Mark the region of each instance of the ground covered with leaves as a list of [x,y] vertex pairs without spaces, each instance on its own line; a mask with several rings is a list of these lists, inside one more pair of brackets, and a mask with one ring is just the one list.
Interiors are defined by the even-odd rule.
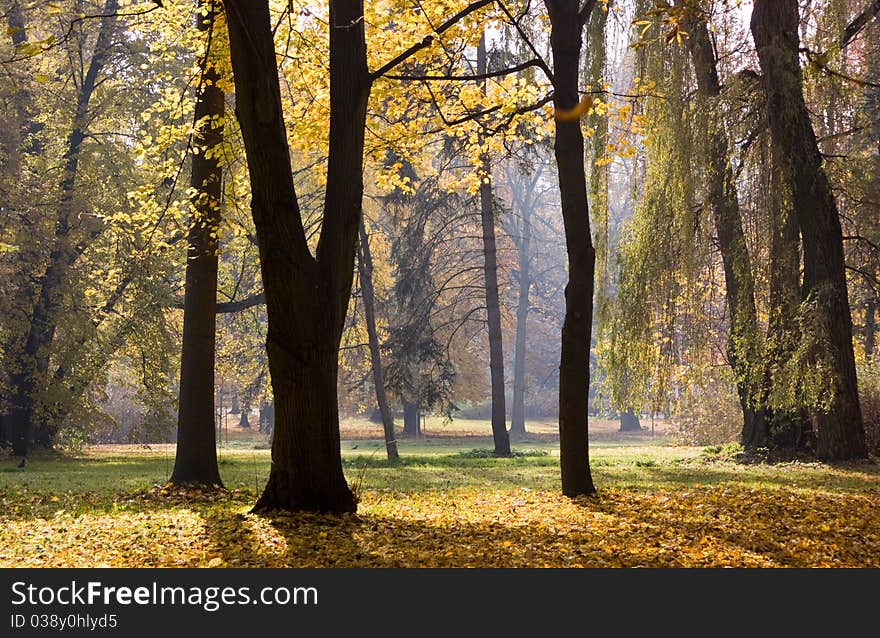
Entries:
[[404,462],[392,468],[374,454],[363,453],[370,443],[344,445],[346,470],[360,497],[358,515],[335,516],[310,514],[259,516],[248,513],[269,465],[266,451],[227,450],[220,468],[230,489],[216,492],[184,491],[163,486],[169,451],[101,448],[79,456],[37,459],[21,471],[5,460],[0,468],[0,566],[423,567],[601,567],[624,566],[669,567],[807,567],[817,566],[880,567],[880,470],[874,462],[832,467],[816,463],[742,465],[717,449],[679,448],[636,440],[599,443],[593,454],[599,498],[567,499],[558,495],[558,458],[552,444],[525,444],[514,459],[488,458],[466,440],[404,445]]

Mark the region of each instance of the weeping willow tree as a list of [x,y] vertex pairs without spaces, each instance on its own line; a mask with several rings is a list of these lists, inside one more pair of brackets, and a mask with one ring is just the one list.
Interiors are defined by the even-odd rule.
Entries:
[[714,327],[710,317],[717,315],[720,298],[707,228],[694,185],[699,183],[701,149],[693,127],[694,108],[687,98],[686,89],[690,84],[684,49],[649,43],[638,47],[638,65],[641,86],[651,86],[653,96],[645,100],[643,117],[645,128],[643,166],[635,187],[639,195],[632,219],[625,225],[617,258],[617,298],[609,312],[608,322],[599,351],[601,364],[606,373],[605,389],[613,406],[622,409],[648,404],[652,412],[674,412],[682,401],[687,401],[689,392],[706,382],[721,362],[711,348]]

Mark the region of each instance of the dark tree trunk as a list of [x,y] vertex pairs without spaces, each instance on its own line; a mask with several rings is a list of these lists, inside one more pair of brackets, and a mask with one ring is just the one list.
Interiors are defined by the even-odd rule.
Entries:
[[516,316],[513,398],[510,433],[521,435],[526,434],[524,401],[525,393],[525,365],[526,359],[527,325],[531,279],[530,267],[531,263],[530,247],[531,241],[531,211],[528,205],[521,207],[521,220],[519,227],[521,234],[517,240],[518,256],[518,300]]
[[619,415],[619,431],[624,432],[641,431],[641,426],[639,418],[631,408]]
[[270,402],[261,404],[259,414],[259,431],[262,433],[271,433],[274,429],[274,403]]
[[249,408],[245,408],[241,410],[241,414],[239,422],[239,427],[246,429],[250,429],[249,415],[248,417]]
[[[89,120],[89,105],[109,52],[110,33],[118,6],[117,0],[107,0],[93,54],[78,92],[72,127],[66,143],[64,166],[59,187],[59,199],[54,237],[47,267],[35,288],[39,290],[28,313],[26,337],[16,341],[24,344],[21,361],[11,363],[15,371],[10,377],[10,396],[3,421],[15,455],[26,456],[34,437],[37,396],[47,379],[51,345],[55,335],[57,315],[61,308],[64,290],[69,272],[92,238],[99,233],[100,229],[89,231],[89,236],[75,241],[71,234],[71,223],[75,212],[73,203],[82,145]],[[38,437],[45,446],[53,443],[57,424],[43,422]]]
[[802,77],[799,60],[798,5],[796,0],[756,0],[751,20],[751,29],[755,42],[767,92],[769,125],[775,153],[784,161],[792,204],[802,238],[804,270],[803,298],[815,306],[810,327],[818,343],[826,344],[818,355],[828,367],[833,391],[830,408],[816,411],[817,456],[825,461],[867,457],[867,451],[858,394],[852,340],[852,323],[848,299],[841,227],[835,200],[822,165],[822,160],[804,99]]
[[360,240],[359,245],[358,262],[366,325],[367,329],[372,371],[377,403],[381,416],[387,456],[389,462],[397,462],[399,458],[393,417],[388,402],[384,378],[384,371],[381,358],[381,351],[376,322],[375,309],[375,298],[373,284],[373,265],[366,228],[362,217],[359,227]]
[[231,414],[239,414],[241,411],[240,403],[238,393],[234,392],[232,397],[231,406],[229,412]]
[[[562,493],[567,496],[590,495],[596,492],[590,471],[588,443],[588,401],[590,374],[589,359],[592,326],[595,255],[590,229],[584,154],[584,143],[579,120],[560,117],[564,113],[573,111],[579,103],[578,90],[579,67],[584,19],[579,14],[579,3],[574,0],[545,0],[551,24],[550,43],[553,57],[554,89],[554,105],[556,116],[555,150],[569,267],[569,280],[565,290],[566,310],[562,333],[559,399],[559,416]],[[591,9],[595,2],[588,0],[585,10]]]
[[405,401],[403,402],[404,414],[404,424],[403,435],[408,436],[417,437],[421,436],[420,411],[418,404]]
[[707,198],[711,208],[723,264],[729,320],[727,351],[729,361],[733,371],[743,416],[741,440],[746,449],[754,449],[767,443],[770,415],[761,392],[762,384],[753,380],[763,375],[754,373],[764,365],[754,294],[754,284],[733,173],[731,169],[727,136],[724,130],[717,103],[721,93],[715,54],[704,17],[699,16],[688,23],[690,35],[687,40],[696,75],[698,87],[697,95],[707,116]]
[[330,3],[330,115],[329,156],[322,228],[315,256],[311,255],[300,215],[291,172],[268,1],[228,0],[226,4],[239,120],[248,162],[252,196],[252,212],[256,229],[268,316],[267,352],[276,410],[269,481],[253,510],[301,510],[347,512],[356,510],[356,502],[342,472],[337,400],[338,352],[351,290],[363,191],[362,167],[366,109],[371,81],[366,64],[366,49],[362,1],[338,0]]
[[[218,232],[221,221],[222,169],[217,151],[223,138],[224,92],[218,87],[219,73],[209,51],[205,57],[195,111],[198,129],[193,141],[195,150],[193,154],[190,185],[195,191],[192,203],[196,213],[190,222],[186,271],[176,459],[170,482],[176,484],[222,485],[217,461],[214,404],[217,275],[218,271]],[[206,15],[197,13],[199,29],[210,42],[215,20],[212,3],[203,2],[202,7],[209,9]]]
[[[800,235],[794,213],[786,203],[786,186],[778,155],[774,150],[771,164],[770,251],[768,345],[766,357],[767,365],[763,392],[767,395],[771,391],[775,378],[784,374],[783,367],[794,355],[801,335],[798,319],[801,297],[800,276]],[[744,431],[743,446],[752,450],[762,447],[778,449],[790,448],[805,450],[809,447],[812,437],[812,426],[804,411],[796,409],[778,409],[768,414],[768,419],[763,423],[758,422],[753,429]]]
[[874,352],[876,343],[876,331],[877,327],[876,322],[876,300],[872,299],[866,304],[865,313],[864,340],[864,352],[866,358],[871,358]]
[[[485,152],[481,157],[481,166],[482,178],[479,192],[481,216],[485,287],[490,361],[491,395],[491,420],[494,443],[494,452],[496,456],[510,456],[510,443],[506,425],[504,362],[497,270],[497,254],[495,232],[495,221],[490,157]],[[477,52],[477,74],[486,74],[487,68],[485,33],[480,40]],[[486,83],[484,79],[480,84],[484,94]]]

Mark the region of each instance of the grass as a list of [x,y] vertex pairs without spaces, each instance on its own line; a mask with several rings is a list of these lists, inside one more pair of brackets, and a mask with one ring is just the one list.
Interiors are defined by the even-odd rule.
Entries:
[[173,466],[173,446],[97,446],[72,455],[35,455],[22,470],[11,460],[0,461],[0,566],[182,565],[327,566],[490,566],[581,565],[880,566],[880,469],[874,462],[837,465],[797,462],[763,465],[739,465],[732,447],[701,448],[672,445],[665,432],[617,434],[611,423],[595,425],[590,454],[599,499],[568,500],[560,497],[558,442],[547,427],[513,443],[514,457],[494,458],[487,423],[472,421],[442,428],[429,422],[427,438],[399,441],[401,463],[389,464],[375,425],[357,421],[343,429],[343,466],[360,499],[358,516],[305,515],[262,517],[247,514],[269,474],[270,455],[259,435],[234,429],[220,451],[220,469],[228,491],[216,493],[181,492],[162,488]]

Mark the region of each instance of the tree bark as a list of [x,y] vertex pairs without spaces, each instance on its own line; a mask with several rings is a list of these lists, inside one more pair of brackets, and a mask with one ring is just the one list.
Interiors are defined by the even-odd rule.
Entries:
[[296,510],[347,512],[356,510],[356,501],[342,473],[337,398],[338,352],[352,285],[357,235],[363,196],[363,151],[366,111],[371,80],[367,69],[363,6],[359,0],[337,0],[330,3],[330,117],[329,156],[322,228],[315,256],[311,255],[304,231],[291,172],[268,1],[228,0],[226,4],[239,120],[247,156],[252,192],[252,212],[257,235],[268,317],[267,351],[276,411],[270,478],[253,511]]
[[[494,444],[494,452],[496,456],[510,456],[510,443],[506,425],[506,417],[504,369],[504,361],[497,270],[497,256],[493,194],[491,175],[491,163],[488,153],[482,153],[481,158],[481,168],[482,178],[479,191],[480,199],[486,304],[490,362],[491,396],[491,421]],[[484,33],[480,40],[477,51],[477,74],[487,73],[487,59]],[[486,80],[481,80],[480,87],[485,96]]]
[[[216,324],[216,301],[219,245],[218,236],[221,221],[222,169],[219,159],[219,149],[223,135],[224,93],[218,85],[219,73],[210,51],[205,54],[195,109],[196,133],[194,137],[190,185],[195,191],[192,202],[194,213],[188,233],[188,256],[186,270],[176,458],[170,482],[174,484],[195,484],[209,486],[222,486],[217,460],[214,403]],[[210,41],[217,17],[212,1],[203,0],[201,6],[207,10],[206,14],[197,13],[198,29]]]
[[[687,43],[695,71],[698,86],[697,95],[707,116],[707,196],[717,234],[724,272],[729,323],[727,346],[727,355],[733,372],[743,416],[741,441],[745,448],[752,449],[766,445],[771,415],[766,405],[766,398],[761,393],[762,384],[753,381],[763,375],[753,372],[764,365],[754,297],[754,282],[733,173],[730,164],[728,141],[718,107],[721,90],[717,68],[717,61],[705,19],[701,14],[688,19],[687,28],[690,34]],[[677,4],[684,5],[683,0],[677,0]]]
[[768,103],[768,118],[774,150],[785,163],[785,174],[790,186],[791,202],[802,238],[804,267],[803,298],[815,307],[811,314],[813,335],[823,351],[817,353],[829,370],[833,392],[828,409],[817,410],[814,415],[817,439],[817,456],[823,460],[839,460],[867,457],[867,451],[858,394],[852,340],[852,322],[848,299],[841,226],[834,197],[822,165],[822,160],[803,95],[802,75],[799,61],[798,6],[796,0],[756,0],[751,19],[751,28],[763,74]]
[[381,351],[376,322],[375,309],[375,299],[373,283],[373,263],[369,245],[369,241],[363,217],[359,226],[360,241],[359,245],[358,262],[371,362],[372,371],[377,403],[382,419],[387,458],[389,462],[393,463],[399,460],[399,456],[393,418],[389,405],[385,388],[384,371],[381,358]]
[[876,315],[877,307],[876,300],[873,298],[867,302],[865,309],[864,344],[864,353],[866,358],[869,359],[873,356],[876,344],[876,332],[877,328],[876,319]]
[[[590,377],[589,360],[592,326],[595,255],[590,229],[584,154],[584,143],[579,121],[559,117],[560,113],[572,111],[578,104],[578,82],[583,23],[576,0],[545,0],[551,24],[550,42],[553,59],[554,108],[556,113],[554,150],[556,159],[569,267],[569,280],[565,288],[566,310],[562,333],[559,398],[559,420],[562,491],[565,496],[591,495],[596,492],[590,471],[588,443],[588,397]],[[589,0],[584,10],[588,13],[595,3]]]

